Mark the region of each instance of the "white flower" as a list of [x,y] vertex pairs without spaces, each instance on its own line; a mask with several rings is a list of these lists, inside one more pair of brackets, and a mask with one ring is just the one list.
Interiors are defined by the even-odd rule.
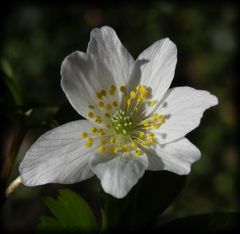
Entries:
[[200,159],[200,151],[190,142],[184,136],[198,126],[204,111],[208,108],[218,104],[217,98],[206,91],[198,90],[188,87],[169,88],[174,75],[177,58],[177,49],[174,43],[168,39],[158,41],[141,53],[135,61],[120,41],[112,28],[106,26],[99,29],[94,29],[91,33],[91,37],[86,53],[77,51],[66,57],[62,64],[61,71],[61,85],[70,103],[76,111],[87,119],[70,122],[45,133],[35,142],[27,152],[19,168],[22,182],[28,186],[33,186],[51,183],[71,184],[85,180],[96,174],[101,181],[104,191],[118,198],[124,197],[143,175],[146,170],[158,171],[167,170],[181,175],[188,174],[192,163]]

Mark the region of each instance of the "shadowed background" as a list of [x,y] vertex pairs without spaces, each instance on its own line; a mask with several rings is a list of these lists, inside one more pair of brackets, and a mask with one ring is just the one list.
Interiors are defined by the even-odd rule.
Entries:
[[[104,5],[84,4],[73,2],[59,5],[51,4],[31,4],[26,2],[21,4],[10,3],[2,13],[1,32],[1,98],[1,123],[4,129],[1,133],[2,155],[1,182],[5,183],[15,178],[18,174],[17,168],[24,154],[35,139],[48,129],[79,118],[68,102],[60,86],[60,67],[63,60],[68,54],[76,50],[86,51],[90,31],[95,27],[108,25],[114,28],[123,44],[135,58],[146,48],[159,39],[168,37],[178,46],[178,60],[175,77],[172,86],[191,86],[198,89],[208,90],[219,98],[219,105],[207,111],[204,115],[200,127],[188,134],[188,138],[202,151],[202,159],[194,164],[183,190],[172,205],[159,217],[159,221],[194,214],[221,211],[237,211],[239,207],[237,184],[237,177],[239,173],[239,147],[237,143],[238,112],[236,99],[238,74],[237,60],[238,44],[239,38],[237,32],[239,16],[238,6],[232,3],[216,4],[191,4],[179,5],[175,3],[165,3]],[[93,207],[98,206],[100,201],[96,200],[99,182],[95,177],[88,181],[72,186],[52,185],[30,188],[22,186],[6,201],[1,212],[1,222],[5,230],[10,231],[31,230],[38,221],[38,217],[47,213],[41,200],[41,196],[55,194],[59,187],[74,187]],[[18,115],[20,105],[25,117]],[[165,190],[154,183],[156,190]],[[14,164],[15,153],[18,149],[21,144]],[[19,143],[24,135],[24,141]]]

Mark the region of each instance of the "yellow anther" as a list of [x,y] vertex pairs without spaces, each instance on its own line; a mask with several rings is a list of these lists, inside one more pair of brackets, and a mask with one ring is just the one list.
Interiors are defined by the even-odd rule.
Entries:
[[104,136],[105,134],[104,130],[100,128],[99,130],[98,128],[98,135],[100,136]]
[[146,137],[146,134],[143,132],[139,132],[138,135],[138,137],[142,139]]
[[130,94],[130,96],[132,99],[135,98],[136,94],[134,91],[131,91]]
[[107,124],[106,127],[109,129],[111,129],[111,125]]
[[157,102],[152,100],[147,104],[151,107],[153,107],[156,103]]
[[114,85],[111,85],[111,87],[109,91],[109,94],[113,96],[115,94],[116,88]]
[[138,156],[142,155],[142,151],[139,149],[138,148],[135,152],[135,155]]
[[94,117],[94,113],[92,112],[88,112],[88,114],[87,114],[89,118],[93,118]]
[[125,92],[126,88],[125,86],[120,86],[120,90],[123,94]]
[[143,100],[142,98],[138,98],[137,101],[138,104],[142,104]]
[[102,140],[101,143],[103,145],[107,144],[107,141],[106,140]]
[[95,108],[94,105],[88,105],[89,110],[90,109],[94,109]]
[[104,107],[104,102],[102,101],[101,100],[98,104],[99,107]]
[[88,142],[84,145],[86,148],[90,148],[92,146],[92,142]]
[[127,103],[128,108],[131,104],[131,99],[128,99],[127,102]]
[[97,93],[96,95],[98,99],[102,99],[102,94],[101,93]]
[[139,108],[135,107],[134,110],[135,112],[139,112]]
[[159,119],[158,120],[161,124],[165,122],[165,116],[161,115],[159,115]]
[[119,150],[117,146],[115,149],[114,147],[114,153],[118,153]]
[[153,124],[150,126],[154,129],[158,129],[160,126],[160,124]]
[[113,154],[114,154],[114,152],[115,148],[108,148],[108,153]]
[[132,148],[136,148],[137,146],[136,142],[134,141],[132,141],[131,146]]
[[107,110],[111,110],[112,108],[113,107],[109,104],[106,105]]
[[106,96],[106,91],[105,90],[101,90],[101,94],[102,96]]
[[152,143],[156,143],[157,141],[155,137],[152,137],[152,139],[151,137],[149,141]]
[[85,138],[88,137],[88,133],[86,132],[82,132],[81,134],[81,138]]
[[122,146],[121,149],[123,152],[129,152],[129,147],[125,146]]
[[144,145],[148,145],[152,143],[151,142],[147,140],[143,141],[141,141],[140,144],[144,146]]
[[95,118],[95,122],[98,124],[101,124],[102,122],[102,120],[100,116],[97,116],[96,120]]
[[96,118],[95,123],[100,124],[102,123],[102,120],[101,119],[97,119]]
[[155,136],[155,134],[154,133],[150,133],[148,134],[149,138],[154,138]]
[[87,142],[91,142],[92,143],[93,142],[93,138],[89,137],[87,138]]
[[137,85],[136,90],[139,91],[141,86],[142,85]]
[[110,114],[109,113],[105,113],[105,117],[108,118],[110,118]]
[[96,133],[97,132],[97,128],[93,127],[92,126],[91,131],[92,133]]
[[113,101],[113,105],[114,107],[118,107],[119,103],[117,101]]
[[113,137],[110,138],[110,143],[113,144],[117,143],[116,142],[116,139]]
[[151,115],[151,118],[153,121],[158,119],[158,114],[155,113]]
[[147,120],[143,120],[141,123],[146,127],[150,126],[149,125],[149,122]]
[[100,146],[98,149],[99,154],[100,153],[104,153],[106,149],[105,146]]
[[91,147],[93,143],[93,140],[90,136],[89,138],[88,136],[87,141],[85,145],[85,147],[90,148]]
[[139,98],[144,99],[146,99],[148,96],[148,91],[146,86],[141,86],[139,89]]

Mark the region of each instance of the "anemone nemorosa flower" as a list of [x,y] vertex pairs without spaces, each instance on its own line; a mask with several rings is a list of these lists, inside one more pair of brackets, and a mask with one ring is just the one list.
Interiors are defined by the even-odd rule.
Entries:
[[208,92],[188,87],[169,88],[174,75],[177,58],[177,49],[174,43],[167,38],[158,41],[141,53],[135,61],[121,43],[113,29],[107,26],[91,31],[90,41],[86,53],[78,51],[74,52],[65,58],[61,67],[61,85],[70,103],[77,112],[86,119],[67,123],[43,134],[31,147],[27,152],[19,168],[22,182],[28,186],[33,186],[51,183],[71,184],[85,180],[95,175],[100,179],[104,191],[118,198],[124,197],[143,175],[146,170],[156,171],[167,170],[182,175],[190,173],[191,164],[200,159],[200,151],[184,136],[198,126],[204,111],[218,103],[217,98]]

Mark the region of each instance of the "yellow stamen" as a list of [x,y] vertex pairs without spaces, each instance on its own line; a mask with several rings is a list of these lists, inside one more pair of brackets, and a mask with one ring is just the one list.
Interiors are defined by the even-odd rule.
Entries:
[[104,102],[100,101],[98,104],[99,107],[104,107]]
[[116,139],[113,137],[110,138],[110,143],[113,144],[117,143],[116,142]]
[[115,148],[109,148],[108,151],[108,153],[113,154],[114,154],[114,152]]
[[119,150],[117,146],[115,149],[114,147],[114,153],[118,153]]
[[98,124],[101,124],[102,122],[102,120],[100,116],[97,116],[96,120],[95,118],[95,122]]
[[94,113],[92,112],[88,112],[88,114],[87,114],[89,118],[93,118],[94,117]]
[[98,130],[94,127],[92,127],[91,130],[92,133],[96,133],[97,131]]
[[106,108],[108,109],[106,110],[111,110],[112,108],[113,107],[109,104],[107,104]]
[[89,109],[93,109],[96,108],[92,105],[88,105]]
[[136,94],[134,91],[131,91],[130,94],[130,96],[132,99],[135,98]]
[[110,118],[110,114],[109,113],[105,113],[105,117],[108,118]]
[[106,96],[106,91],[105,90],[101,90],[101,94],[102,96]]
[[135,152],[135,155],[138,156],[142,155],[142,151],[139,149],[138,148]]
[[123,94],[125,91],[126,87],[124,86],[120,86],[120,90]]
[[151,107],[153,107],[156,103],[157,102],[152,100],[147,104]]
[[129,152],[129,148],[126,146],[122,146],[122,148],[121,148],[123,152]]
[[137,145],[135,141],[132,141],[131,146],[132,148],[136,148]]
[[97,95],[96,95],[98,99],[102,99],[102,94],[101,93],[97,93]]
[[138,137],[142,139],[146,137],[146,134],[143,132],[139,132]]
[[85,138],[88,137],[88,133],[86,132],[82,132],[81,134],[81,138]]
[[131,99],[128,99],[127,102],[127,108],[128,106],[128,109],[131,104]]
[[116,88],[114,85],[111,85],[111,87],[109,91],[109,94],[113,96],[115,94]]
[[106,149],[106,147],[104,146],[100,146],[98,149],[99,154],[100,153],[104,153]]
[[117,101],[113,101],[113,105],[114,107],[118,107],[119,103]]
[[90,136],[87,140],[87,144],[86,142],[85,147],[90,148],[91,147],[93,143],[93,140]]
[[104,136],[105,134],[104,130],[100,128],[99,130],[98,128],[98,135],[100,136]]

